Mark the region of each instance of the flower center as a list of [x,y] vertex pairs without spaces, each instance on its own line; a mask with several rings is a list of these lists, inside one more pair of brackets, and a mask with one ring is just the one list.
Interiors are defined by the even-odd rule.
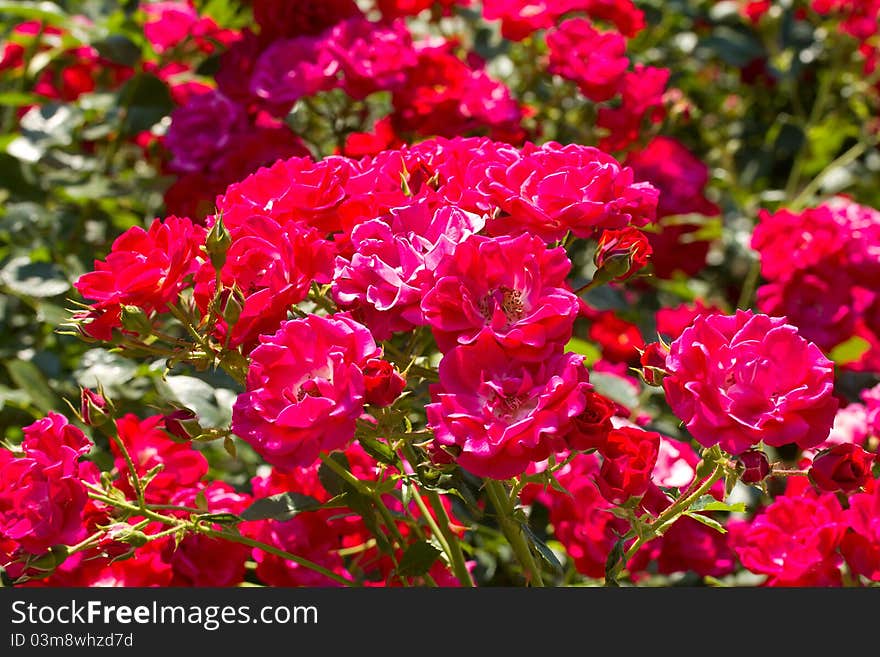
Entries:
[[477,307],[482,316],[489,322],[494,315],[496,309],[500,309],[509,323],[521,320],[525,313],[523,294],[520,290],[509,288],[505,286],[501,286],[491,291],[480,299],[477,304]]

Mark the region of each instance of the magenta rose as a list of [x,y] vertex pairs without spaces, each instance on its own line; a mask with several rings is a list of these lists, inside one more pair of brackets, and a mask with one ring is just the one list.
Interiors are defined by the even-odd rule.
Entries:
[[565,438],[571,431],[573,421],[585,408],[584,394],[589,390],[588,374],[581,357],[571,353],[553,355],[538,363],[513,360],[491,336],[484,336],[471,345],[457,347],[445,355],[440,364],[440,383],[431,386],[432,403],[426,406],[428,422],[439,445],[460,451],[457,460],[462,467],[476,475],[504,479],[521,474],[531,463],[541,461],[566,447]]
[[654,220],[659,192],[648,183],[635,183],[632,169],[620,165],[613,157],[595,148],[573,144],[563,146],[553,141],[539,147],[527,142],[520,155],[507,165],[493,162],[487,166],[480,190],[493,199],[503,213],[486,226],[492,234],[515,234],[529,232],[547,241],[561,240],[569,231],[579,237],[589,238],[602,229],[645,225]]
[[261,344],[253,350],[244,393],[239,396],[233,407],[232,431],[255,449],[269,463],[284,471],[313,464],[321,452],[343,448],[353,439],[357,418],[363,413],[365,389],[363,368],[371,358],[382,357],[368,329],[344,315],[325,317],[310,315],[283,323],[275,334],[260,336]]
[[707,447],[717,444],[729,452],[738,454],[761,442],[774,446],[795,443],[805,449],[818,445],[828,437],[839,402],[833,395],[833,365],[816,346],[799,335],[797,329],[780,319],[739,309],[733,317],[718,314],[700,316],[671,344],[665,365],[670,374],[663,379],[663,386],[672,409],[699,443]]
[[516,237],[492,238],[476,235],[469,238],[457,247],[452,257],[442,260],[435,273],[436,283],[421,302],[421,307],[442,352],[461,344],[472,344],[483,334],[492,335],[512,357],[521,360],[540,360],[552,352],[561,350],[570,338],[578,309],[577,298],[564,287],[571,264],[563,248],[547,249],[543,240],[523,234]]
[[617,93],[630,62],[626,55],[626,39],[617,32],[598,32],[587,18],[572,18],[564,21],[557,27],[547,31],[546,40],[549,52],[549,61],[548,70],[576,83],[582,94],[594,102],[602,102],[610,99]]
[[406,82],[406,70],[416,64],[416,53],[413,48],[412,37],[404,21],[400,20],[383,25],[360,18],[354,18],[337,24],[329,33],[327,47],[338,63],[343,75],[343,88],[351,98],[362,99],[375,91],[394,90]]
[[87,500],[87,493],[82,481],[79,457],[88,451],[91,444],[80,430],[69,424],[64,417],[54,413],[24,428],[25,439],[21,445],[25,455],[17,458],[9,449],[0,449],[0,543],[6,540],[15,542],[22,551],[40,555],[58,544],[72,545],[79,541],[86,532],[83,514]]
[[453,253],[457,243],[482,228],[484,220],[480,217],[451,206],[435,208],[425,201],[392,210],[391,215],[359,223],[351,233],[351,242],[354,252],[350,258],[337,257],[333,281],[333,297],[341,308],[352,311],[353,315],[366,324],[379,340],[387,339],[392,332],[407,330],[426,323],[420,305],[425,294],[433,285],[435,268]]
[[232,136],[246,128],[247,120],[244,109],[218,91],[193,96],[186,105],[177,108],[171,112],[171,124],[166,135],[166,144],[172,155],[170,166],[178,172],[194,172],[211,170],[220,159]]
[[817,581],[824,582],[835,575],[829,569],[837,570],[840,559],[836,552],[846,529],[845,516],[836,497],[829,493],[820,496],[808,493],[800,496],[780,496],[747,526],[731,528],[731,545],[744,566],[753,572],[768,575],[768,585],[783,586],[808,586]]

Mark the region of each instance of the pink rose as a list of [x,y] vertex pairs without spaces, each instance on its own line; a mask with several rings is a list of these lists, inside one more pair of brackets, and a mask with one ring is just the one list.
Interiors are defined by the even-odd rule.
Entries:
[[435,272],[436,282],[421,302],[421,307],[441,350],[445,352],[459,344],[471,344],[484,334],[493,336],[511,357],[523,360],[540,360],[553,351],[560,351],[570,338],[578,307],[576,297],[564,287],[571,264],[562,248],[548,249],[542,240],[522,234],[517,237],[492,238],[475,235],[462,242],[450,257],[443,259]]
[[363,413],[365,395],[363,368],[370,359],[380,357],[381,353],[367,329],[345,315],[326,317],[310,315],[305,318],[285,321],[275,334],[260,336],[261,344],[252,351],[245,392],[237,398],[233,408],[232,430],[271,464],[282,470],[311,465],[322,452],[343,448],[353,440],[357,418]]
[[431,386],[432,403],[426,406],[428,422],[438,444],[460,451],[457,460],[460,466],[478,476],[504,479],[523,473],[530,463],[541,461],[566,447],[565,439],[571,430],[573,421],[585,408],[584,394],[589,390],[588,375],[581,357],[571,353],[553,355],[537,363],[513,360],[494,339],[487,335],[468,346],[459,346],[446,354],[440,364],[440,382]]
[[774,446],[796,443],[802,448],[809,448],[825,441],[831,429],[839,401],[833,396],[833,364],[812,344],[799,335],[797,329],[781,319],[739,310],[734,316],[716,315],[701,316],[671,344],[666,366],[670,374],[663,379],[663,386],[673,412],[682,419],[695,439],[706,447],[717,444],[736,455],[761,442]]
[[[835,554],[846,529],[844,514],[836,497],[832,494],[818,495],[808,493],[797,496],[780,496],[748,525],[731,529],[731,545],[744,566],[753,572],[768,575],[768,584],[772,586],[809,586],[816,580],[829,583],[829,568],[836,571],[841,558]],[[839,582],[839,571],[835,576]]]
[[602,102],[610,99],[617,93],[629,64],[629,60],[626,56],[626,42],[623,36],[615,32],[600,32],[593,28],[589,20],[584,18],[572,18],[564,21],[557,27],[547,31],[546,40],[549,51],[549,61],[548,70],[576,83],[582,94],[594,102]]

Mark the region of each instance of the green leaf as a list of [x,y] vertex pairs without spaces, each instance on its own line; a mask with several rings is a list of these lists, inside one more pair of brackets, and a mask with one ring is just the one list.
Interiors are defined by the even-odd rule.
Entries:
[[726,63],[734,67],[740,68],[757,58],[765,54],[764,47],[758,39],[746,30],[736,30],[730,27],[722,25],[715,29],[712,35],[703,40],[702,46],[710,50]]
[[[351,490],[351,486],[331,468],[322,462],[318,470],[318,477],[321,484],[330,495],[335,497]],[[328,456],[347,470],[350,468],[346,455],[341,452],[333,452]]]
[[230,396],[225,393],[223,388],[218,388],[198,378],[184,375],[172,375],[166,377],[164,382],[157,381],[157,387],[164,395],[172,400],[176,401],[196,414],[205,427],[225,427],[231,422],[232,406],[234,395]]
[[860,336],[852,336],[851,338],[835,346],[829,354],[829,358],[838,365],[844,365],[859,361],[865,353],[870,350],[870,343]]
[[131,78],[121,90],[119,95],[120,103],[127,106],[123,126],[123,134],[128,135],[133,135],[148,129],[168,115],[174,107],[168,86],[156,76],[145,73],[140,73]]
[[634,389],[630,383],[619,377],[608,373],[592,371],[590,374],[590,381],[598,393],[608,398],[621,404],[629,409],[633,409],[637,407],[639,403],[638,396],[638,391]]
[[397,573],[402,576],[412,577],[426,574],[442,553],[442,551],[427,541],[417,541],[407,547],[401,558],[397,569]]
[[398,464],[398,459],[396,454],[387,443],[380,440],[372,436],[362,435],[358,437],[358,441],[367,453],[381,462],[391,465]]
[[85,352],[80,360],[80,364],[74,375],[78,385],[89,388],[96,388],[100,385],[112,393],[133,379],[137,372],[137,364],[128,359],[100,348],[95,348]]
[[584,362],[587,366],[591,366],[601,358],[601,351],[594,345],[584,340],[574,337],[569,340],[565,347],[565,352],[573,352],[585,356]]
[[62,270],[53,264],[44,262],[32,262],[26,255],[11,259],[0,272],[0,280],[11,290],[15,293],[22,296],[40,298],[53,297],[64,293],[70,288],[70,284]]
[[710,511],[745,512],[746,508],[744,503],[729,504],[725,502],[720,502],[710,495],[704,495],[698,499],[689,507],[688,512]]
[[33,405],[44,413],[60,407],[60,400],[51,389],[41,371],[32,363],[18,359],[6,362],[6,367],[10,377],[16,386],[28,394]]
[[321,503],[316,499],[310,496],[293,492],[286,492],[255,500],[240,516],[245,520],[265,520],[269,519],[281,521],[286,521],[305,511],[311,511],[321,508]]
[[625,553],[625,539],[621,536],[615,543],[610,551],[606,560],[605,569],[605,586],[610,587],[618,587],[619,584],[614,574],[618,564],[624,557]]
[[544,560],[559,574],[563,573],[564,569],[553,550],[549,548],[545,542],[539,538],[527,523],[521,522],[520,524],[527,539],[533,545]]
[[5,106],[17,107],[39,103],[45,101],[45,97],[30,93],[17,91],[8,91],[4,92],[0,92],[0,105]]
[[52,2],[44,1],[38,2],[23,0],[4,0],[0,2],[0,13],[11,14],[18,16],[27,20],[39,20],[52,25],[64,25],[69,19],[68,14],[59,6]]
[[97,41],[92,44],[101,56],[115,63],[125,66],[133,67],[141,60],[141,50],[135,43],[125,36],[117,34],[112,34],[104,39]]
[[707,516],[697,513],[692,513],[688,511],[683,514],[723,534],[728,531],[717,521]]

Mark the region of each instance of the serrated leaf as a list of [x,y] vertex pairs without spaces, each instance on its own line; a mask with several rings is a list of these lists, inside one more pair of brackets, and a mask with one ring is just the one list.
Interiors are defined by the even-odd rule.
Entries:
[[744,503],[729,504],[725,502],[720,502],[710,495],[704,495],[698,499],[689,507],[688,512],[710,511],[745,512],[746,508]]
[[697,513],[687,511],[683,514],[723,534],[728,531],[717,521],[707,516]]
[[397,573],[402,576],[410,577],[423,575],[427,573],[442,553],[442,551],[427,541],[417,541],[407,547],[402,556],[397,568]]
[[533,545],[544,560],[559,574],[563,573],[564,569],[553,550],[549,548],[545,542],[539,538],[527,523],[523,522],[520,524],[527,539]]
[[321,503],[316,499],[310,496],[294,492],[287,492],[258,499],[240,514],[244,520],[277,520],[283,522],[291,519],[300,513],[307,511],[312,511],[321,508]]

